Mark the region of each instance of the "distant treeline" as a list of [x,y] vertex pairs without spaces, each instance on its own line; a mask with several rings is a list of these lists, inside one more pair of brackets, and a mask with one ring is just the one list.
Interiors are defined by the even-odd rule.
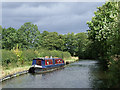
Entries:
[[64,34],[59,34],[56,32],[51,32],[45,31],[41,33],[40,34],[40,30],[38,30],[38,26],[31,23],[32,22],[28,22],[23,25],[17,30],[16,29],[12,27],[7,28],[2,28],[2,49],[10,50],[15,48],[18,43],[19,48],[23,49],[21,50],[34,49],[45,49],[52,50],[67,51],[73,56],[79,56],[81,58],[92,58],[94,54],[91,51],[90,41],[87,39],[88,37],[86,33],[78,33],[76,34],[72,33]]

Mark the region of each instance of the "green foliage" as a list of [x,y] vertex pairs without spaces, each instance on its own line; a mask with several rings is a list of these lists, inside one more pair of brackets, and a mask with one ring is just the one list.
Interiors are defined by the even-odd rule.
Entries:
[[[53,50],[58,48],[58,44],[57,46],[58,42],[57,44],[58,38],[58,33],[56,32],[48,32],[50,33],[44,36],[43,37],[43,44],[42,42],[43,46],[43,47],[47,47],[49,50]],[[43,35],[44,35],[44,34],[43,33]]]
[[23,57],[22,52],[23,51],[19,50],[18,43],[15,49],[13,49],[14,54],[15,53],[16,54],[18,62],[22,62],[20,63],[23,64]]
[[2,31],[2,48],[5,49],[11,49],[15,46],[17,38],[16,37],[16,29],[15,29],[11,27],[7,29],[3,28]]
[[51,50],[63,50],[64,46],[64,40],[62,38],[63,36],[58,34],[57,32],[49,32],[45,31],[41,34],[42,36],[42,45],[43,47],[48,49]]
[[70,53],[73,57],[75,54],[77,42],[75,39],[75,34],[73,33],[69,33],[65,35],[65,51],[71,52]]
[[98,7],[98,11],[94,13],[95,15],[92,19],[92,21],[88,22],[87,23],[89,27],[88,34],[88,39],[92,41],[90,46],[92,45],[95,47],[92,47],[92,51],[98,53],[93,55],[95,55],[95,57],[99,58],[100,61],[108,67],[108,73],[107,77],[109,78],[109,81],[107,81],[107,88],[114,87],[119,87],[120,81],[120,63],[120,1],[118,2],[106,2],[102,7]]
[[88,42],[87,35],[86,33],[77,33],[75,36],[75,38],[77,42],[76,48],[77,47],[76,51],[76,55],[80,57],[78,58],[87,58],[86,54],[87,48],[88,43],[87,45]]
[[[64,52],[56,50],[49,50],[41,49],[36,51],[40,52],[39,53],[39,55],[38,53],[39,57],[43,57],[47,56],[51,57],[49,56],[56,57],[63,58],[61,57],[66,58],[70,58],[71,56],[69,52]],[[62,55],[63,55],[63,56],[62,57]]]
[[2,26],[0,24],[0,48],[2,48]]
[[[119,31],[118,24],[118,14],[119,16],[118,9],[119,11],[118,6],[118,2],[109,2],[105,3],[102,7],[98,7],[98,11],[94,13],[95,15],[92,19],[92,21],[88,22],[87,23],[89,27],[88,34],[89,39],[92,40],[92,41],[95,47],[95,44],[97,48],[94,50],[97,50],[97,57],[101,57],[102,59],[106,59],[106,58],[109,54],[111,57],[111,55],[116,53],[117,55],[119,51],[118,49],[120,49],[119,41],[118,39],[120,30]],[[117,47],[118,45],[119,47]]]
[[47,56],[51,57],[49,56],[56,57],[62,58],[62,54],[63,54],[63,58],[70,58],[71,56],[69,52],[65,52],[54,50],[50,51],[50,50],[41,49],[37,50],[31,49],[24,50],[22,51],[18,49],[14,49],[16,50],[10,50],[12,51],[6,50],[2,50],[2,66],[6,68],[13,67],[18,67],[22,65],[22,66],[25,65],[31,65],[32,64],[32,60],[35,58],[43,57]]
[[4,67],[8,67],[9,69],[10,66],[15,64],[16,62],[17,64],[18,59],[17,61],[17,56],[16,55],[13,51],[3,50],[2,51],[2,66]]
[[[17,30],[13,28],[11,28],[11,27],[7,29],[3,28],[2,31],[2,37],[3,35],[2,40],[2,49],[6,49],[10,50],[15,48],[17,44],[21,50],[33,49],[36,50],[43,48],[45,49],[45,48],[49,50],[56,50],[63,51],[67,51],[73,56],[78,56],[82,58],[84,58],[86,53],[84,53],[86,49],[84,49],[88,46],[86,46],[87,42],[87,35],[84,33],[80,33],[76,34],[72,33],[64,34],[66,35],[59,34],[56,32],[51,32],[45,31],[42,33],[39,32],[37,25],[35,25],[30,22],[25,22],[27,23],[23,23],[25,24],[23,25]],[[41,56],[48,56],[53,52],[48,52],[44,53],[42,51]],[[58,53],[55,53],[54,56],[60,56],[56,54]]]
[[37,39],[40,39],[39,35],[40,37],[40,31],[39,33],[37,25],[32,24],[31,22],[28,22],[26,23],[19,28],[17,32],[17,36],[18,38],[17,42],[21,48],[31,48],[35,47],[39,44],[41,43],[37,41],[39,40]]
[[24,53],[22,53],[23,59],[24,64],[28,64],[31,65],[33,57],[34,58],[38,58],[38,53],[34,52],[36,51],[32,49],[27,49],[29,50],[25,50],[21,51]]
[[[61,56],[62,57],[64,58],[63,59],[71,58],[71,54],[68,52],[63,52]],[[63,55],[64,56],[62,56],[62,55]]]

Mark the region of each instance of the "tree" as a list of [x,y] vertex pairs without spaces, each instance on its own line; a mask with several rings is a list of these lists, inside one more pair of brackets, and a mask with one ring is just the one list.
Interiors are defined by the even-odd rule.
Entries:
[[65,36],[61,34],[59,34],[59,38],[57,44],[58,42],[58,46],[59,50],[64,51],[65,49]]
[[65,50],[69,52],[70,52],[70,53],[73,57],[75,54],[75,53],[77,46],[76,47],[77,43],[77,40],[76,42],[74,33],[69,33],[65,35],[65,45],[66,49]]
[[31,22],[26,22],[28,23],[24,23],[24,25],[23,25],[19,28],[17,32],[18,38],[18,43],[21,48],[33,48],[35,45],[35,47],[38,46],[38,42],[40,38],[39,37],[40,33],[38,29],[37,25],[32,24]]
[[[42,42],[43,47],[48,48],[50,50],[59,50],[60,49],[60,45],[61,41],[59,40],[59,36],[57,32],[49,32],[49,33],[46,31],[45,30],[42,34],[43,38],[43,44]],[[44,35],[44,36],[43,37],[43,35]]]
[[36,49],[37,47],[38,49],[42,47],[42,42],[43,44],[42,40],[42,36],[39,31],[37,33],[36,31],[36,36],[33,43],[33,47]]
[[76,48],[77,46],[76,51],[76,55],[80,58],[85,58],[86,57],[85,53],[87,44],[87,34],[85,33],[78,33],[75,35],[77,43]]
[[[0,24],[0,48],[2,48],[2,26]],[[0,67],[3,67],[1,66],[2,64],[2,59],[0,59]],[[2,56],[2,52],[1,54],[2,50],[0,50],[0,57]],[[1,69],[0,68],[0,70],[1,70]]]
[[17,38],[16,33],[16,29],[12,28],[13,27],[9,27],[8,29],[3,28],[2,31],[2,48],[5,49],[13,49],[13,48],[16,44],[16,40]]
[[118,18],[118,2],[106,2],[102,7],[98,7],[98,8],[97,12],[93,13],[96,15],[92,18],[92,21],[88,22],[87,23],[89,27],[88,34],[89,39],[92,40],[93,44],[96,45],[97,48],[96,49],[97,53],[96,51],[98,57],[102,57],[100,58],[105,59],[108,57],[108,54],[111,54],[111,51],[113,47],[115,47],[113,43],[115,39],[115,37],[119,36],[118,31],[117,25],[118,23],[117,24]]

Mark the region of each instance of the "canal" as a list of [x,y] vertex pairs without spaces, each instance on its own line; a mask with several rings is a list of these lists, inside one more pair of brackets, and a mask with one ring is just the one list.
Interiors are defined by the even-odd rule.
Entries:
[[80,60],[82,61],[75,62],[68,65],[64,68],[59,70],[48,73],[42,74],[35,74],[33,75],[28,73],[28,74],[21,75],[21,76],[10,79],[3,82],[2,83],[2,88],[95,88],[97,86],[101,85],[103,77],[104,77],[103,71],[101,71],[100,66],[98,62],[93,60]]

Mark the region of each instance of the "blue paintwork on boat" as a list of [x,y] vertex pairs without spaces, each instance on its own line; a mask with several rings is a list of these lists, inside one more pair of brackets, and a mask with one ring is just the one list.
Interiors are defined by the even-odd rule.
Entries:
[[63,66],[65,65],[64,60],[60,58],[35,58],[37,59],[33,59],[32,65],[29,70],[30,72],[34,72],[36,68],[37,69],[41,69],[39,70],[43,69],[47,69],[46,70],[50,68],[50,69],[58,67]]

